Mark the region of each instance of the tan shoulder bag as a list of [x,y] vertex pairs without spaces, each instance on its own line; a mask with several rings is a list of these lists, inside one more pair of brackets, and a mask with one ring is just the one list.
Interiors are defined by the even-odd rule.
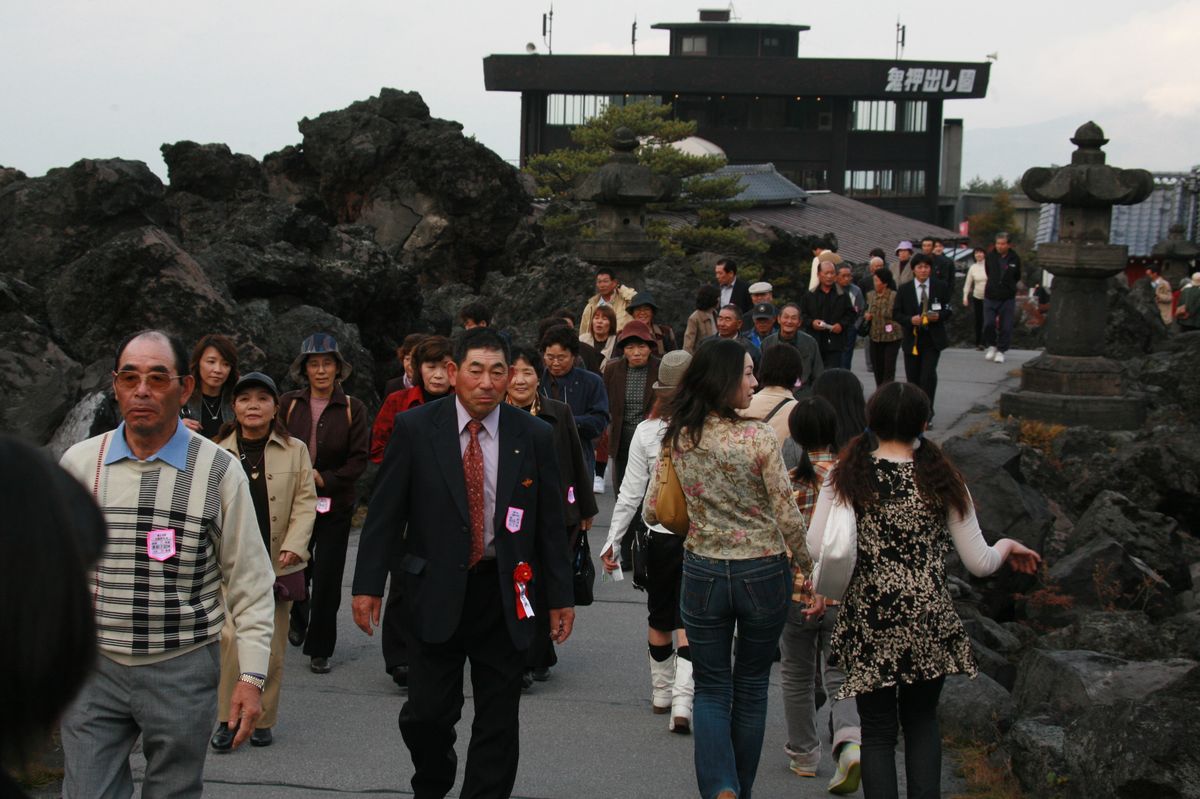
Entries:
[[685,496],[673,463],[670,445],[665,444],[659,454],[660,465],[657,496],[655,510],[659,524],[674,534],[686,537],[689,529],[689,519]]

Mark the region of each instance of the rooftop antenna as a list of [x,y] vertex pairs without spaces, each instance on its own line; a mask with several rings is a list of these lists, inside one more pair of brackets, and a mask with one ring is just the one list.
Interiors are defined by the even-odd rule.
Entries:
[[896,25],[896,61],[902,58],[905,45],[906,35],[906,26],[901,24],[899,16]]
[[730,2],[728,8],[731,21],[735,21],[740,20],[740,16],[736,13],[733,2]]
[[994,62],[998,61],[998,51],[994,51],[994,52],[986,54],[985,57],[989,62]]
[[631,33],[631,42],[632,54],[636,56],[637,29],[637,25],[636,14],[635,18],[632,24]]
[[552,40],[553,18],[553,5],[551,4],[548,13],[542,14],[542,31],[543,41],[546,46],[548,54],[552,55]]

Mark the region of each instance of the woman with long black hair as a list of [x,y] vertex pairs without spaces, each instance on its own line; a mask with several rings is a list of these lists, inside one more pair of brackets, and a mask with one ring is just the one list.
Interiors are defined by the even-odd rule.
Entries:
[[[804,527],[792,496],[777,439],[769,424],[741,419],[736,411],[749,405],[756,382],[751,356],[735,340],[716,340],[700,346],[663,414],[669,421],[651,485],[656,485],[668,457],[683,487],[689,522],[682,573],[681,615],[691,650],[695,691],[693,712],[694,756],[700,795],[706,799],[750,799],[761,753],[766,714],[769,674],[789,606],[793,575],[787,552],[806,573],[812,567],[804,546]],[[647,524],[657,524],[657,490],[648,491],[643,515]],[[736,667],[730,661],[735,625],[739,633]]]
[[990,547],[983,538],[963,476],[935,443],[924,437],[931,408],[923,390],[909,383],[889,383],[874,393],[866,409],[870,431],[856,436],[846,448],[816,504],[808,537],[809,553],[819,554],[825,522],[836,499],[851,503],[857,520],[857,559],[833,633],[830,660],[847,674],[836,698],[855,697],[862,726],[861,764],[864,793],[867,799],[898,797],[894,752],[898,728],[903,726],[908,797],[915,799],[940,796],[941,746],[936,710],[945,676],[978,673],[970,643],[947,588],[944,558],[952,544],[969,571],[976,576],[989,576],[1007,560],[1016,572],[1034,573],[1041,558],[1016,540],[1004,538]]
[[864,387],[858,377],[850,370],[836,368],[823,371],[813,383],[813,394],[828,401],[836,414],[835,443],[833,450],[835,454],[855,436],[862,432],[866,424],[866,407]]
[[183,422],[188,428],[210,439],[215,439],[223,425],[234,420],[232,401],[233,388],[239,377],[237,348],[229,337],[219,334],[207,334],[198,341],[193,350],[189,364],[196,388],[184,409]]

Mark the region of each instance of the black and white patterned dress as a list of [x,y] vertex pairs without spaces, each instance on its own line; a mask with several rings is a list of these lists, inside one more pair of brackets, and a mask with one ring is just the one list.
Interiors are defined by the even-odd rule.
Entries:
[[952,544],[945,509],[925,501],[917,491],[913,463],[877,459],[875,481],[879,500],[857,515],[857,563],[833,632],[830,662],[845,670],[847,676],[837,698],[845,698],[901,683],[909,684],[957,673],[978,674],[968,638],[947,589],[944,558]]

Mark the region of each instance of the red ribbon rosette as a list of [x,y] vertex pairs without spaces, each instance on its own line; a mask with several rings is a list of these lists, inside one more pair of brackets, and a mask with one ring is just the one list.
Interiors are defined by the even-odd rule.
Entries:
[[514,569],[513,574],[514,589],[516,597],[516,615],[519,620],[534,617],[534,610],[529,600],[527,588],[534,575],[529,564],[521,561]]

